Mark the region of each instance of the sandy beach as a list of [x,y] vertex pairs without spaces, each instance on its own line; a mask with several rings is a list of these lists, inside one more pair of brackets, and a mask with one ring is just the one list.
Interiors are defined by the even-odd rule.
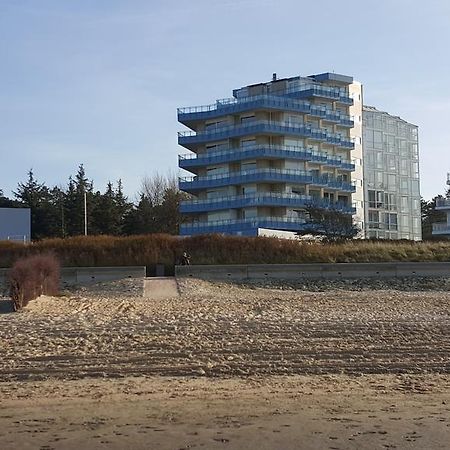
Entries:
[[447,448],[450,437],[450,291],[439,289],[439,283],[423,291],[395,285],[376,287],[333,286],[316,291],[290,286],[235,285],[194,280],[179,281],[180,298],[158,299],[144,296],[143,280],[128,280],[69,290],[60,297],[44,297],[30,303],[22,313],[0,315],[0,440],[2,449],[149,448],[181,449],[185,448],[340,449],[404,448],[429,449]]

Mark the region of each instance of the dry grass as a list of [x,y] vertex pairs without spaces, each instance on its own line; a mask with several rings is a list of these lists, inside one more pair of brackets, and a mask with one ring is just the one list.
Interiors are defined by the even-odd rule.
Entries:
[[139,265],[153,266],[158,263],[173,266],[179,259],[184,250],[188,251],[192,257],[192,264],[239,264],[262,263],[307,263],[417,261],[450,261],[450,242],[372,241],[352,241],[334,244],[308,243],[272,238],[257,238],[211,235],[207,235],[185,238],[161,234],[152,234],[126,237],[98,236],[81,236],[64,239],[49,239],[26,245],[0,241],[0,267],[11,267],[16,260],[26,256],[51,252],[60,259],[62,266],[106,266]]

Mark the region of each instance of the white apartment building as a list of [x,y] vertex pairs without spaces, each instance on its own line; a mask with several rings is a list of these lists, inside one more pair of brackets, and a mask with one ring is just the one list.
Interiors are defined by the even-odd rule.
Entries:
[[417,126],[371,107],[363,107],[363,86],[349,76],[332,73],[323,73],[306,77],[300,76],[278,79],[275,73],[271,81],[246,86],[233,90],[233,98],[218,100],[210,105],[178,108],[178,120],[190,129],[179,133],[178,143],[191,152],[179,156],[179,167],[190,172],[192,176],[180,178],[180,188],[194,196],[191,200],[182,202],[180,210],[188,218],[179,231],[183,235],[217,233],[255,236],[266,234],[293,238],[307,223],[305,208],[311,205],[352,215],[364,238],[408,239],[421,240]]

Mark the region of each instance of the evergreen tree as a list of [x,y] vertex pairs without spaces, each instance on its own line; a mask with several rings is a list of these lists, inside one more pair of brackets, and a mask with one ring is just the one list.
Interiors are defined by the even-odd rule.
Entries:
[[117,188],[114,195],[116,204],[118,219],[118,235],[124,235],[124,228],[125,218],[131,209],[133,205],[129,202],[127,197],[123,193],[123,188],[122,181],[120,178],[117,183]]
[[56,229],[56,219],[52,202],[52,197],[48,187],[44,184],[37,181],[34,176],[31,168],[28,173],[28,180],[24,183],[19,183],[17,191],[13,193],[17,200],[19,200],[22,205],[31,209],[31,225],[32,239],[38,239],[53,236]]
[[125,216],[123,230],[126,235],[154,233],[156,229],[155,218],[155,210],[150,199],[143,194],[141,194],[139,203],[130,209]]
[[119,235],[119,223],[120,219],[118,215],[115,198],[115,194],[112,183],[108,182],[106,190],[104,194],[96,193],[94,197],[94,206],[92,212],[92,234],[96,233],[100,234]]
[[65,207],[66,225],[67,235],[71,236],[84,234],[85,226],[85,193],[86,196],[88,231],[91,224],[92,215],[91,215],[94,205],[93,183],[87,179],[83,164],[80,164],[74,180],[71,176],[69,179],[68,189],[66,194]]
[[20,202],[13,200],[5,196],[2,189],[0,189],[0,208],[6,208],[23,207]]

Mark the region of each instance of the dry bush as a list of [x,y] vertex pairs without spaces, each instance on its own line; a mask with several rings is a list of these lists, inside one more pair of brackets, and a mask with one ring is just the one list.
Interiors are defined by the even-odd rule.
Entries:
[[43,255],[33,255],[18,260],[13,266],[8,275],[8,279],[10,290],[10,295],[14,303],[15,310],[19,310],[26,306],[28,302],[44,294],[51,295],[56,295],[59,290],[60,267],[59,262],[55,256],[50,254]]

